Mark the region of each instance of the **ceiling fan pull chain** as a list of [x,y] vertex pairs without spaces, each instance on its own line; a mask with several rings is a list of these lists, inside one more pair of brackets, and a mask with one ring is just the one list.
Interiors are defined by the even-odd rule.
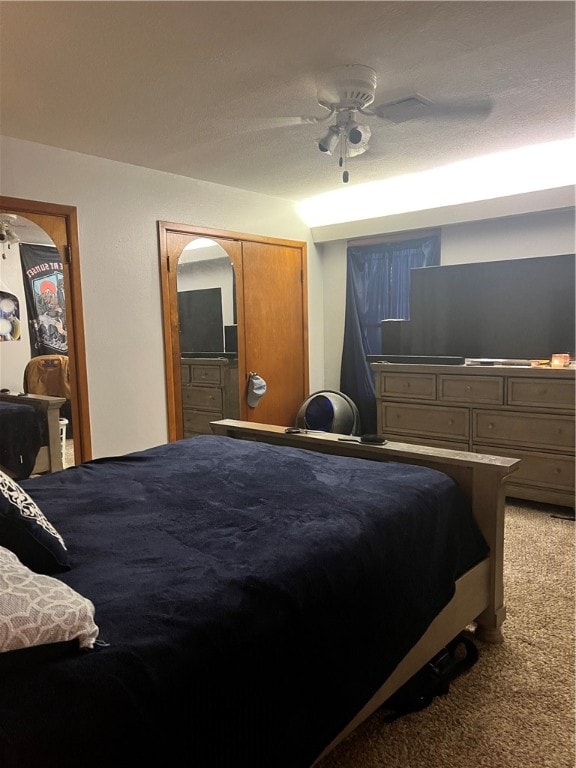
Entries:
[[341,135],[341,154],[339,162],[340,167],[343,169],[342,178],[343,183],[348,183],[349,179],[349,173],[346,167],[346,161],[348,149],[347,144],[347,138],[346,133],[344,130]]

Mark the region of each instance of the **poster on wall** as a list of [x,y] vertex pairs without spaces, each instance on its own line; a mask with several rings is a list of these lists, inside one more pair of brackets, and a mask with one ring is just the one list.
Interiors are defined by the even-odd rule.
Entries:
[[64,279],[61,257],[56,247],[20,243],[20,253],[28,317],[31,351],[31,357],[49,354],[67,355],[68,349]]
[[6,291],[0,290],[0,342],[7,341],[15,341],[20,340],[21,336],[20,321],[20,307],[18,298],[13,294]]

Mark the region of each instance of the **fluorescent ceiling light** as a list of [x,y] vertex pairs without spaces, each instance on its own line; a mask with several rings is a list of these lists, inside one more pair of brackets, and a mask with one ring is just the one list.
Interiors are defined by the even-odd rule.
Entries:
[[572,185],[576,182],[576,140],[571,139],[542,144],[462,161],[421,173],[410,174],[382,181],[346,187],[307,199],[297,205],[297,212],[307,225],[311,227],[368,219],[471,202]]

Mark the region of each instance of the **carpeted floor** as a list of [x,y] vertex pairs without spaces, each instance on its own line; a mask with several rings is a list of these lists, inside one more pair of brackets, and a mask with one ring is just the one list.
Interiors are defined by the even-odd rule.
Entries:
[[477,642],[481,657],[472,669],[452,683],[448,696],[436,698],[429,708],[389,723],[377,712],[319,764],[319,768],[575,768],[574,587],[574,563],[575,523],[570,520],[552,517],[551,513],[563,512],[560,508],[518,501],[507,506],[505,536],[505,597],[508,614],[503,627],[505,642],[496,646]]

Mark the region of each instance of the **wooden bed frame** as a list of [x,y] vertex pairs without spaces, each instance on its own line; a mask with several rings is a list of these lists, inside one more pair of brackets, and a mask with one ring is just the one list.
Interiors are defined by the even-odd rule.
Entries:
[[402,443],[388,442],[383,445],[374,445],[351,441],[350,436],[321,432],[302,431],[298,433],[285,433],[285,427],[232,420],[223,420],[210,423],[215,434],[236,438],[290,446],[337,455],[353,456],[378,461],[397,461],[429,467],[443,472],[454,478],[470,501],[474,516],[490,548],[490,556],[458,579],[454,597],[436,618],[422,637],[398,665],[391,675],[355,717],[317,758],[315,765],[369,716],[463,629],[475,624],[475,635],[481,640],[489,642],[502,642],[501,627],[506,615],[503,588],[504,512],[505,499],[503,483],[508,476],[518,468],[521,460]]
[[48,437],[45,443],[39,450],[32,474],[40,474],[57,471],[63,469],[59,422],[61,408],[66,402],[66,398],[31,394],[24,395],[0,394],[0,401],[19,403],[33,406],[41,415],[47,425]]

